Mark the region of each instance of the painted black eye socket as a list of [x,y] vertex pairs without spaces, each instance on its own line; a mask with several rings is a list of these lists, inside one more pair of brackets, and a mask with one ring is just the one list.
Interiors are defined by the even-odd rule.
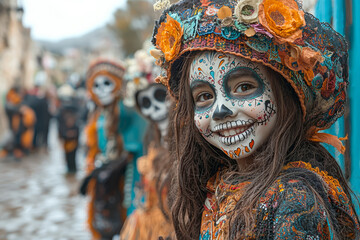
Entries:
[[99,86],[96,82],[94,85],[95,88],[98,88]]
[[156,89],[154,93],[154,96],[156,100],[160,102],[164,102],[166,97],[166,91],[163,89]]
[[141,101],[141,105],[142,107],[147,109],[148,108],[151,106],[151,102],[149,98],[147,97],[143,97]]
[[104,83],[106,86],[110,86],[111,84],[112,83],[108,80],[107,79]]

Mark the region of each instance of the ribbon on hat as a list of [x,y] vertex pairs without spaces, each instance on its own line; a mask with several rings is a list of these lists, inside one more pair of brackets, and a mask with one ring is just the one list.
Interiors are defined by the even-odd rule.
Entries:
[[309,129],[310,137],[307,139],[314,142],[318,142],[325,143],[329,144],[336,148],[341,154],[344,154],[346,149],[344,145],[343,145],[341,141],[347,140],[348,138],[347,134],[345,137],[341,138],[331,134],[319,132],[320,130],[319,128],[313,127]]

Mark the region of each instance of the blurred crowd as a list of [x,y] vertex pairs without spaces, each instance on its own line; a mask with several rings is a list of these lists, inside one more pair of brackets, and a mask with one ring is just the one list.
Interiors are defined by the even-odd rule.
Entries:
[[[52,119],[57,120],[58,131],[60,139],[63,140],[65,146],[70,145],[66,142],[69,138],[74,139],[78,139],[79,133],[79,127],[85,123],[87,111],[84,105],[86,102],[86,92],[84,86],[84,81],[81,82],[80,76],[76,74],[70,75],[69,81],[57,88],[51,84],[45,84],[45,77],[41,71],[35,76],[34,87],[28,89],[21,86],[14,86],[9,89],[5,97],[5,110],[8,123],[8,129],[7,133],[3,138],[0,146],[1,150],[0,157],[5,159],[5,157],[19,159],[34,152],[48,152],[48,139],[50,123]],[[74,160],[68,167],[69,172],[76,172],[76,167]],[[68,133],[67,127],[76,129],[74,133]],[[72,112],[76,114],[68,114]]]
[[[140,49],[131,57],[122,62],[117,62],[105,59],[98,59],[90,65],[86,74],[71,73],[63,85],[56,86],[46,81],[46,74],[40,71],[35,77],[33,88],[28,89],[21,86],[12,86],[5,95],[5,108],[8,121],[8,132],[0,144],[0,159],[8,159],[19,161],[24,157],[36,153],[48,153],[48,143],[49,127],[57,127],[58,138],[62,144],[66,175],[74,175],[79,169],[79,161],[85,159],[85,169],[86,175],[79,189],[79,193],[89,198],[88,214],[88,226],[94,239],[111,239],[121,233],[123,239],[134,239],[141,233],[140,239],[146,239],[151,236],[170,236],[173,231],[169,219],[169,211],[166,203],[169,180],[168,172],[170,168],[166,141],[170,103],[168,99],[166,86],[155,82],[155,78],[160,72],[149,52],[148,42],[144,49]],[[79,158],[77,151],[81,145],[85,147],[85,156]],[[158,224],[150,224],[154,218]]]

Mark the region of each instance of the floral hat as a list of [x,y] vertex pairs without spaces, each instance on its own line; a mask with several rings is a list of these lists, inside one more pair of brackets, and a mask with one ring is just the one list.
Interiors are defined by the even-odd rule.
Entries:
[[160,71],[159,67],[155,65],[154,59],[145,48],[147,48],[146,44],[147,42],[144,43],[144,48],[136,51],[133,58],[127,59],[126,64],[127,68],[127,72],[125,78],[127,81],[126,90],[126,94],[124,100],[124,104],[129,107],[135,107],[136,103],[135,97],[138,92],[143,90],[147,88],[153,84],[157,84],[154,79],[159,75]]
[[86,85],[92,99],[97,105],[101,105],[98,98],[97,94],[94,93],[93,88],[94,83],[95,79],[99,76],[105,76],[112,80],[115,84],[114,88],[111,92],[116,92],[119,97],[121,89],[122,88],[123,78],[125,73],[125,69],[122,64],[113,62],[114,61],[106,60],[97,60],[92,64],[91,64],[87,72],[86,77]]
[[[344,113],[344,104],[346,100],[346,88],[348,84],[348,47],[344,38],[332,29],[328,23],[322,23],[312,15],[303,11],[300,3],[295,0],[183,0],[167,8],[156,22],[152,41],[157,49],[152,51],[152,55],[157,59],[157,64],[162,67],[162,71],[157,80],[167,86],[174,97],[178,98],[177,91],[180,78],[178,73],[181,69],[183,60],[189,51],[206,50],[213,50],[232,54],[264,64],[282,75],[292,86],[299,98],[305,120],[315,120],[317,129],[327,129]],[[156,7],[166,4],[166,0],[161,0],[154,6]]]

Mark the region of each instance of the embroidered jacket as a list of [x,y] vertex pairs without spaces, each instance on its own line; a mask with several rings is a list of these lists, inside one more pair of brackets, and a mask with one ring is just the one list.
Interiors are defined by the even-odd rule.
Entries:
[[[279,240],[286,239],[334,239],[332,231],[329,222],[332,221],[334,226],[340,226],[343,239],[356,239],[360,229],[356,216],[347,196],[337,180],[332,177],[326,172],[313,167],[309,163],[299,161],[290,163],[284,167],[283,172],[284,173],[291,171],[299,171],[299,178],[295,179],[287,178],[285,174],[281,175],[269,189],[260,198],[254,213],[256,216],[256,224],[251,234],[247,234],[244,239],[275,239]],[[230,239],[230,217],[235,206],[241,197],[245,189],[249,182],[245,182],[234,184],[225,183],[218,172],[215,176],[210,179],[207,186],[209,192],[205,203],[201,226],[200,240],[215,240]],[[314,188],[324,201],[323,205],[315,196],[309,187]],[[327,205],[330,212],[325,210],[325,205]],[[306,172],[306,176],[301,174]]]

